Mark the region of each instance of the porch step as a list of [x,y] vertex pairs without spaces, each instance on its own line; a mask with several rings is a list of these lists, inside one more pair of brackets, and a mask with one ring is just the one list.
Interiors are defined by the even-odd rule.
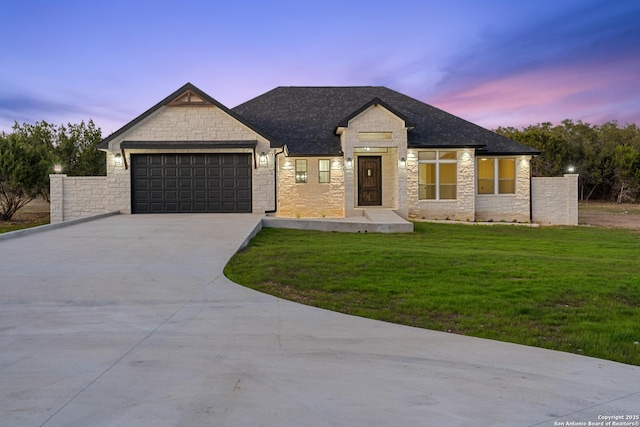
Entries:
[[363,214],[366,217],[372,222],[381,223],[406,223],[407,221],[405,220],[392,210],[386,209],[364,209]]
[[380,230],[384,229],[384,232],[413,232],[413,224],[407,221],[392,210],[386,209],[364,209],[363,215],[370,220],[370,222],[377,225]]
[[306,219],[282,218],[265,216],[262,221],[262,226],[276,228],[284,228],[310,230],[329,231],[360,233],[409,233],[413,232],[413,223],[407,221],[392,211],[388,210],[381,210],[370,209],[361,211],[362,215],[344,218],[334,218],[328,219],[312,218]]

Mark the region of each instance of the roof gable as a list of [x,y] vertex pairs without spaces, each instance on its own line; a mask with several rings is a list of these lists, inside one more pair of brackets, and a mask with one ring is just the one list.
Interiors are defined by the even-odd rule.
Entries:
[[413,128],[415,125],[408,118],[386,103],[379,98],[375,97],[370,101],[347,116],[338,122],[337,127],[348,127],[350,121],[361,114],[368,109],[373,106],[380,106],[384,108],[391,113],[399,118],[404,121],[406,128]]
[[273,139],[244,118],[228,108],[201,90],[191,83],[187,83],[181,87],[133,120],[104,139],[98,144],[98,148],[103,150],[108,149],[109,142],[115,139],[133,128],[164,106],[174,107],[178,106],[199,107],[214,106],[266,139],[273,142]]

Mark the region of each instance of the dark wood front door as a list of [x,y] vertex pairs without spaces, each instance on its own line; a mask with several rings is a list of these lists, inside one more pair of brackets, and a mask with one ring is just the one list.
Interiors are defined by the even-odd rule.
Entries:
[[381,186],[382,182],[381,171],[381,156],[360,156],[358,159],[358,206],[382,206],[382,201]]

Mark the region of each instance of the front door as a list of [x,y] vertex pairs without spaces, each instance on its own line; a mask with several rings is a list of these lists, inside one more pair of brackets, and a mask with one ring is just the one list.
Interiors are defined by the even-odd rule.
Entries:
[[381,172],[381,156],[360,156],[358,159],[358,206],[382,206],[382,198],[381,189],[382,185]]

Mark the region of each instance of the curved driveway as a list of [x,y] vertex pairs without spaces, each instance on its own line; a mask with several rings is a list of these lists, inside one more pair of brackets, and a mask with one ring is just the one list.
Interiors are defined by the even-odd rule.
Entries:
[[551,426],[570,421],[599,422],[599,417],[640,414],[640,368],[586,357],[406,327],[338,314],[285,301],[235,285],[222,275],[223,266],[249,234],[260,224],[260,215],[119,215],[0,242],[0,424],[14,426]]

